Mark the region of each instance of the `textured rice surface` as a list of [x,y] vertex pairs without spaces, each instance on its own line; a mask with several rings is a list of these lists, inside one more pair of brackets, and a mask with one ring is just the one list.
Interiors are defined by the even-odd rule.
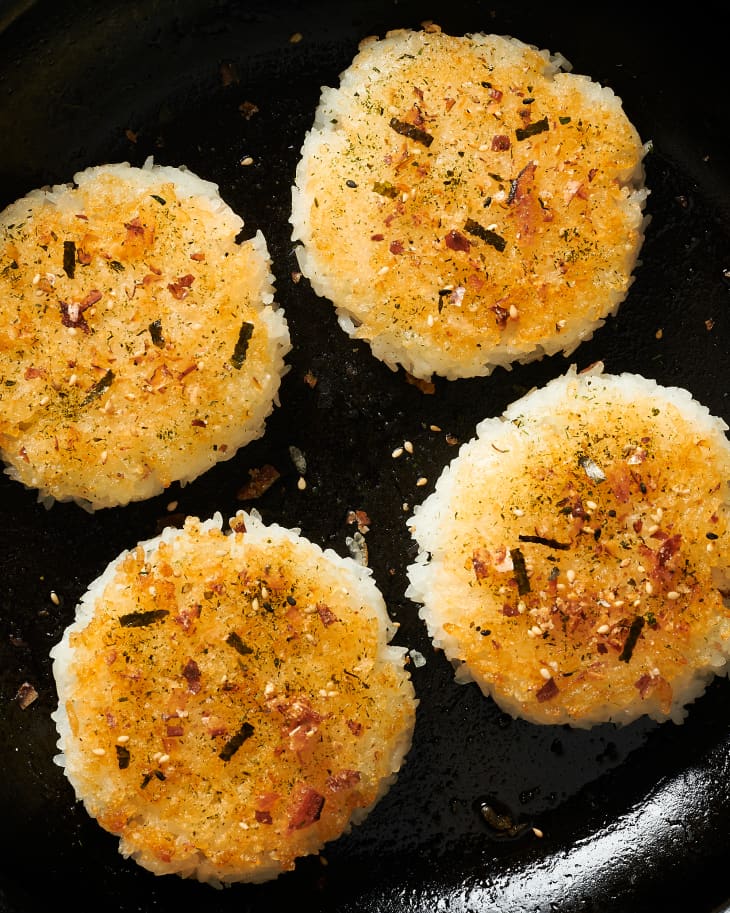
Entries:
[[262,233],[238,245],[234,242],[244,223],[220,198],[217,186],[182,168],[156,166],[150,161],[141,169],[123,163],[93,167],[75,175],[74,183],[37,190],[6,208],[0,216],[0,398],[0,452],[12,477],[38,492],[44,502],[72,500],[91,510],[149,498],[176,481],[188,482],[260,435],[276,400],[290,341],[284,313],[276,309],[269,254]]
[[304,539],[296,530],[264,525],[256,515],[241,512],[230,521],[232,532],[223,533],[220,514],[205,523],[189,517],[183,530],[171,529],[119,556],[89,588],[77,609],[77,618],[51,653],[60,704],[54,714],[61,752],[56,758],[91,816],[120,839],[120,852],[156,874],[174,873],[217,885],[237,881],[262,882],[293,868],[298,857],[313,853],[363,819],[393,782],[410,746],[417,702],[405,664],[405,650],[389,643],[396,629],[368,569]]
[[564,59],[509,37],[484,34],[450,36],[434,30],[392,30],[383,39],[367,38],[335,89],[325,86],[296,171],[291,220],[301,270],[317,293],[333,301],[342,328],[353,337],[367,340],[378,359],[425,379],[434,373],[451,378],[486,375],[495,368],[563,351],[567,355],[615,313],[628,292],[643,239],[645,199],[643,159],[646,150],[613,91],[584,76],[569,73]]
[[687,708],[715,674],[725,673],[730,649],[730,617],[722,598],[730,593],[728,522],[730,451],[725,424],[682,389],[663,387],[636,374],[607,375],[599,364],[593,372],[577,375],[574,369],[509,406],[502,418],[487,419],[442,474],[432,494],[414,512],[409,525],[420,549],[417,561],[409,567],[409,597],[422,604],[420,612],[435,643],[454,663],[459,682],[473,680],[507,712],[537,722],[587,727],[606,720],[624,724],[642,715],[681,723]]

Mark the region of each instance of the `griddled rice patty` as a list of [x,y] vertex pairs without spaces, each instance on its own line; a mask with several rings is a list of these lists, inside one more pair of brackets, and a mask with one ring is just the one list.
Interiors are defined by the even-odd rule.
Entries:
[[124,163],[93,167],[75,175],[74,183],[34,191],[0,213],[0,452],[12,477],[36,490],[44,503],[72,500],[91,510],[155,496],[175,481],[189,482],[263,433],[265,421],[275,404],[290,342],[283,311],[276,310],[269,255],[263,234],[236,245],[243,222],[220,198],[217,186],[184,169],[154,165],[150,161],[141,169]]
[[450,378],[487,375],[498,365],[525,362],[558,352],[568,354],[615,313],[629,290],[643,237],[645,199],[643,159],[646,150],[613,90],[566,71],[566,60],[508,37],[480,34],[451,37],[434,28],[420,31],[398,30],[363,41],[351,65],[341,74],[339,88],[323,87],[313,126],[304,140],[293,189],[291,220],[300,266],[315,292],[333,302],[342,328],[355,338],[367,340],[376,356],[395,370],[399,364],[416,377],[428,378],[434,373]]
[[687,705],[700,695],[713,675],[725,673],[730,653],[728,495],[730,455],[726,424],[693,399],[688,391],[631,374],[608,375],[599,366],[585,374],[570,372],[512,404],[501,418],[486,419],[439,479],[433,493],[414,512],[409,524],[420,553],[409,569],[408,595],[421,605],[420,613],[434,642],[456,666],[457,681],[474,681],[508,713],[533,721],[586,727],[602,722],[627,723],[644,714],[658,721],[685,719]]
[[51,652],[59,702],[54,714],[61,753],[56,758],[88,811],[102,827],[120,837],[120,852],[156,874],[174,873],[216,885],[238,881],[262,882],[293,868],[298,857],[319,852],[323,845],[362,821],[393,782],[410,747],[417,703],[405,664],[405,650],[389,643],[396,629],[368,569],[304,539],[298,531],[264,525],[257,515],[240,512],[223,533],[220,514],[205,523],[190,517],[182,530],[171,529],[119,556],[89,588],[62,640]]

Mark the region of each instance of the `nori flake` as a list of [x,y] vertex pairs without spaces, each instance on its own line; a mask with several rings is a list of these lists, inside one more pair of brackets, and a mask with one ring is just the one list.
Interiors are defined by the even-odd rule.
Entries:
[[228,740],[219,754],[221,760],[228,762],[248,738],[252,736],[255,728],[248,722],[244,722],[236,734]]
[[254,324],[244,321],[241,326],[238,337],[231,360],[233,367],[240,370],[245,361],[249,343],[254,331]]
[[119,616],[119,622],[122,627],[143,627],[154,623],[163,619],[169,614],[169,610],[160,609],[148,611],[130,613]]

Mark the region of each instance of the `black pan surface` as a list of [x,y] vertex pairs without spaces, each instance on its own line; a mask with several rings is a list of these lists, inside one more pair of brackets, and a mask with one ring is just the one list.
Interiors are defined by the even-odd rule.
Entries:
[[[730,180],[723,26],[710,6],[617,10],[617,6],[387,0],[341,2],[146,0],[28,2],[0,4],[0,208],[39,185],[69,181],[76,170],[110,161],[182,163],[219,186],[224,199],[246,219],[246,233],[265,232],[294,344],[278,407],[264,437],[183,489],[177,486],[149,502],[89,514],[72,504],[40,507],[33,492],[0,477],[0,910],[27,913],[64,903],[85,911],[193,911],[253,913],[303,908],[324,913],[428,913],[432,911],[702,913],[722,909],[730,897],[730,682],[716,679],[681,726],[641,721],[621,729],[606,724],[585,732],[508,719],[473,686],[457,686],[447,660],[432,648],[414,605],[405,598],[405,568],[414,556],[403,509],[428,495],[439,473],[482,418],[499,414],[515,397],[567,370],[602,360],[609,372],[634,371],[684,388],[729,422],[727,372],[730,347]],[[53,760],[56,736],[50,715],[56,700],[48,653],[68,623],[85,588],[119,552],[187,515],[233,514],[239,507],[256,507],[267,521],[297,528],[321,545],[348,555],[349,510],[367,511],[369,562],[399,629],[395,641],[421,653],[427,662],[411,668],[420,703],[413,747],[396,784],[363,824],[273,883],[217,890],[172,876],[156,877],[118,855],[117,841],[88,817]],[[651,151],[646,160],[650,223],[635,283],[618,314],[567,360],[559,356],[476,380],[438,381],[426,394],[343,335],[329,305],[291,277],[296,267],[287,219],[295,164],[323,85],[334,85],[364,36],[417,25],[428,18],[450,32],[487,31],[508,34],[564,54],[580,72],[614,88]],[[239,500],[250,470],[269,463],[281,473],[277,483],[253,503]],[[485,806],[508,816],[517,828],[509,833],[488,825]],[[305,456],[307,487],[299,490],[293,447]],[[15,698],[25,682],[39,695],[25,710]],[[390,454],[407,439],[415,450],[396,461]]]

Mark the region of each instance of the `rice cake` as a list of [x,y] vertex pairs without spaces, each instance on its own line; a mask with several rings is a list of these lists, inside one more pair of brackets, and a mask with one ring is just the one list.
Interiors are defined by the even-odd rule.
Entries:
[[536,723],[587,727],[600,722],[628,723],[644,714],[657,721],[685,719],[688,704],[701,695],[714,675],[725,674],[730,653],[728,498],[730,459],[727,426],[681,388],[664,386],[635,374],[606,375],[601,364],[582,374],[571,371],[511,404],[502,417],[483,420],[408,522],[420,553],[408,570],[410,598],[421,604],[419,612],[436,646],[454,663],[458,682],[473,681],[505,711]]
[[73,183],[33,191],[0,213],[0,453],[11,476],[38,493],[45,504],[72,500],[91,511],[156,496],[174,481],[189,482],[263,433],[265,421],[275,405],[291,341],[283,311],[276,307],[270,256],[262,233],[236,244],[244,222],[221,198],[216,185],[183,168],[155,165],[149,160],[142,169],[123,163],[92,167],[75,175]]
[[375,356],[395,370],[400,365],[417,378],[430,379],[433,373],[450,379],[488,375],[495,369],[561,352],[567,356],[618,310],[631,285],[645,230],[644,145],[613,90],[572,72],[564,58],[508,37],[481,33],[450,37],[434,26],[421,30],[393,30],[382,39],[367,37],[336,88],[323,87],[314,122],[304,140],[293,186],[291,220],[299,265],[316,293],[334,303],[342,330],[369,343]]
[[297,858],[312,854],[362,820],[393,783],[410,747],[417,703],[405,662],[405,649],[389,643],[396,630],[368,568],[308,541],[297,531],[263,523],[255,513],[239,512],[224,533],[220,515],[206,522],[188,517],[183,530],[170,529],[118,557],[87,591],[61,641],[51,651],[59,702],[54,714],[61,752],[56,758],[88,811],[103,828],[120,837],[120,852],[156,874],[174,873],[216,885],[237,881],[262,882],[294,868]]

